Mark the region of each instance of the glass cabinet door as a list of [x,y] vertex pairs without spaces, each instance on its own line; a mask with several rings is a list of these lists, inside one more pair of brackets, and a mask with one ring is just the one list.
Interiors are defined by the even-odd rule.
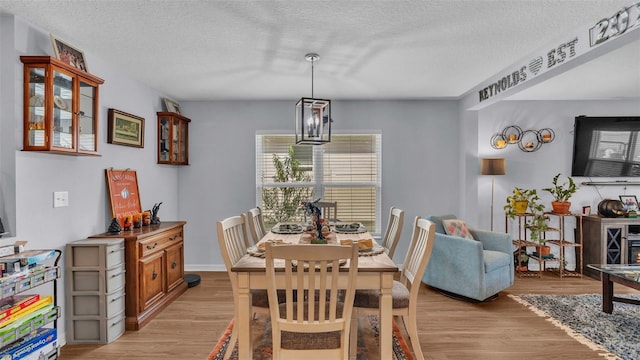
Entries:
[[172,129],[172,156],[171,160],[174,162],[179,162],[180,156],[180,143],[179,145],[180,137],[179,135],[180,131],[180,120],[176,118],[176,119],[173,120]]
[[80,151],[96,151],[96,125],[97,119],[94,107],[96,95],[96,87],[93,85],[80,80],[79,85],[79,111],[77,112],[78,120],[78,130],[79,138],[78,147]]
[[177,158],[178,162],[183,163],[188,163],[188,158],[187,154],[188,148],[187,146],[188,142],[187,143],[188,128],[187,123],[181,120],[180,125],[180,132],[179,130],[180,138],[180,145],[179,157]]
[[27,109],[28,113],[28,124],[27,128],[28,134],[28,146],[38,147],[45,146],[45,68],[29,68],[29,101]]
[[53,131],[52,146],[61,148],[74,149],[75,145],[73,117],[73,99],[74,95],[73,88],[73,77],[54,69],[53,74],[53,120],[52,129]]
[[170,126],[169,118],[165,116],[160,118],[159,125],[159,145],[158,143],[159,148],[158,150],[159,162],[170,162],[169,154],[170,155]]

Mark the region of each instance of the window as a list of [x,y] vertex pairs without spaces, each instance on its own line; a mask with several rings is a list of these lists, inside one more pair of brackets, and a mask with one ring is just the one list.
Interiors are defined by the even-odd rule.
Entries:
[[270,226],[279,221],[298,221],[303,219],[303,215],[299,208],[300,202],[318,199],[329,202],[336,201],[338,205],[337,216],[339,220],[349,222],[354,221],[361,222],[374,234],[380,234],[381,164],[381,134],[333,134],[331,142],[321,146],[295,145],[295,136],[289,135],[258,134],[256,138],[256,185],[257,203],[263,209],[265,223]]

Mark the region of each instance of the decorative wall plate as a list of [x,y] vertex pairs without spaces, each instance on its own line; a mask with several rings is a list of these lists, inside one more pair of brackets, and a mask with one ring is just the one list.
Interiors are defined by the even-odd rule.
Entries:
[[36,107],[40,107],[44,106],[44,97],[41,95],[35,95],[31,97],[29,102],[29,106]]
[[57,107],[62,110],[66,111],[70,110],[68,108],[69,106],[67,102],[59,96],[54,96],[54,103],[56,106]]

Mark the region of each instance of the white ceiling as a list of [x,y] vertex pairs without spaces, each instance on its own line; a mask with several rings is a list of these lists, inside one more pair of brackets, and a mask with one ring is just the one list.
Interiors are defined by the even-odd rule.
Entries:
[[[414,99],[457,98],[541,47],[566,41],[567,37],[630,4],[635,0],[507,0],[305,1],[103,0],[0,0],[0,11],[13,14],[85,52],[90,72],[92,59],[104,61],[176,100],[271,99],[295,100],[303,96],[311,96],[311,65],[303,59],[307,52],[318,52],[321,58],[315,67],[314,96],[335,99]],[[517,95],[518,99],[601,99],[640,98],[640,40]]]

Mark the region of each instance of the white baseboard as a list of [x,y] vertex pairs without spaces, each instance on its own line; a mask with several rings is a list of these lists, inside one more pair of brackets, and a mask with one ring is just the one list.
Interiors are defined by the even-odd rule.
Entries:
[[185,272],[196,272],[200,271],[213,272],[227,272],[226,268],[224,264],[185,264]]

